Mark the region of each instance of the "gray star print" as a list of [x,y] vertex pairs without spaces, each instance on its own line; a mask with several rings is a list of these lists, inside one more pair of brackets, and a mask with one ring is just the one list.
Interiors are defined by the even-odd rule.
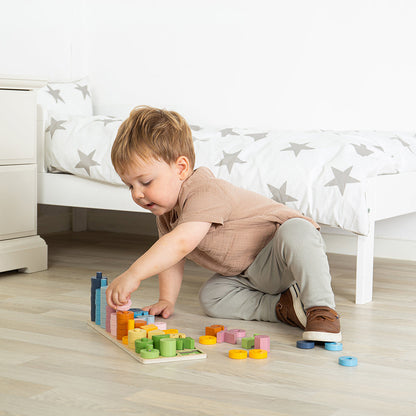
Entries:
[[248,163],[245,161],[243,161],[238,158],[238,156],[241,152],[242,150],[230,154],[224,151],[223,152],[224,157],[223,158],[220,162],[215,165],[216,166],[221,166],[226,165],[228,169],[229,173],[231,173],[232,168],[235,163]]
[[326,184],[323,186],[338,186],[339,189],[341,193],[342,196],[344,192],[347,184],[348,183],[355,183],[360,181],[350,176],[349,175],[351,171],[353,166],[348,167],[345,171],[341,171],[333,167],[331,167],[332,171],[334,175],[334,179],[330,181]]
[[65,120],[55,120],[52,116],[51,118],[51,122],[50,126],[47,127],[46,132],[50,132],[51,136],[52,139],[53,137],[53,136],[56,130],[66,130],[66,128],[61,125],[67,121]]
[[101,165],[97,162],[93,160],[94,152],[95,154],[96,149],[91,152],[91,153],[87,155],[78,149],[78,153],[80,158],[80,162],[74,167],[76,168],[85,169],[88,175],[90,176],[90,167],[95,166],[99,166]]
[[65,102],[60,95],[60,90],[58,89],[55,90],[53,89],[48,85],[47,84],[48,91],[45,92],[49,93],[56,101],[57,104],[59,100],[63,102],[61,103],[65,103]]
[[276,201],[284,204],[288,202],[299,201],[286,193],[287,181],[283,183],[283,185],[279,188],[277,188],[272,185],[268,184],[267,185],[269,189],[273,196],[272,199]]
[[229,135],[237,135],[237,136],[240,134],[233,132],[233,128],[228,128],[220,130],[221,134],[221,138],[222,137]]
[[299,153],[303,150],[313,150],[315,149],[307,146],[305,146],[309,143],[302,143],[304,144],[289,142],[291,146],[285,149],[282,149],[282,151],[293,151],[296,157],[297,157]]
[[264,133],[259,133],[249,134],[246,136],[253,137],[255,141],[262,139],[266,137],[268,133],[266,132]]
[[355,149],[358,155],[359,154],[361,156],[367,156],[374,153],[374,152],[367,148],[366,145],[362,144],[358,145],[356,144],[352,144],[352,145]]
[[87,85],[82,86],[78,84],[77,83],[75,89],[79,90],[82,94],[84,99],[86,99],[87,95],[88,96],[92,97],[91,96]]
[[197,131],[201,130],[201,127],[196,125],[190,125],[190,128],[195,131]]
[[113,122],[120,121],[122,120],[118,119],[108,117],[109,118],[97,119],[96,120],[96,121],[105,123],[104,124],[104,127],[108,124]]
[[406,142],[398,136],[395,136],[390,139],[394,140],[398,140],[402,145],[404,147],[410,148],[410,144]]

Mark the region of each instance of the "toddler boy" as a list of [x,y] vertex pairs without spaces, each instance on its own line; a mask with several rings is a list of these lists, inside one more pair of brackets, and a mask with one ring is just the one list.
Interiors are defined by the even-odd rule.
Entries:
[[303,338],[307,340],[334,342],[341,341],[340,321],[335,306],[328,263],[318,224],[294,210],[261,195],[235,186],[224,180],[216,179],[209,169],[202,167],[194,170],[195,156],[191,131],[185,120],[175,112],[143,106],[135,108],[120,127],[112,149],[112,163],[123,181],[129,186],[133,200],[139,205],[156,215],[159,237],[157,242],[109,285],[106,293],[108,305],[115,307],[125,304],[143,279],[159,274],[159,301],[143,309],[166,318],[172,314],[181,286],[185,257],[216,273],[205,283],[200,291],[200,301],[205,313],[212,317],[276,322],[280,321],[304,329]]

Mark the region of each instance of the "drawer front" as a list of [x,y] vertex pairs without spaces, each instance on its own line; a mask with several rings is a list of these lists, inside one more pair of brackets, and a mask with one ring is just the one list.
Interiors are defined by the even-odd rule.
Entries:
[[28,236],[36,234],[37,222],[36,169],[35,164],[30,165],[20,165],[0,166],[0,240]]
[[36,96],[34,91],[16,90],[8,90],[0,89],[0,165],[5,165],[27,163],[36,163]]

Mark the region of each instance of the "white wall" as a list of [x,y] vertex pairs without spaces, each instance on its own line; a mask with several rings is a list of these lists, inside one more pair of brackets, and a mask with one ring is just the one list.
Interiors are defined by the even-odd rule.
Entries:
[[[51,80],[77,79],[89,73],[97,113],[125,116],[132,107],[139,104],[149,104],[177,110],[192,122],[220,125],[291,129],[321,128],[326,129],[384,129],[415,130],[416,62],[415,46],[416,32],[416,3],[412,0],[314,0],[212,0],[208,2],[191,0],[160,0],[156,2],[140,0],[36,0],[1,0],[2,22],[0,26],[0,74],[30,75]],[[416,214],[378,223],[375,234],[381,238],[416,241]]]

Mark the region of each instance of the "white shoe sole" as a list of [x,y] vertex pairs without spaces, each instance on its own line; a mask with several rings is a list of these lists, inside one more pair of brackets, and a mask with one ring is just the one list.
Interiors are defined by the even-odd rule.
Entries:
[[303,334],[303,340],[311,341],[326,342],[341,342],[342,340],[342,336],[341,332],[339,333],[320,332],[316,331],[305,331]]
[[303,326],[305,329],[307,321],[307,320],[305,312],[303,308],[303,306],[299,296],[300,292],[299,288],[297,284],[293,284],[289,289],[293,300],[293,305],[295,313],[299,321]]

